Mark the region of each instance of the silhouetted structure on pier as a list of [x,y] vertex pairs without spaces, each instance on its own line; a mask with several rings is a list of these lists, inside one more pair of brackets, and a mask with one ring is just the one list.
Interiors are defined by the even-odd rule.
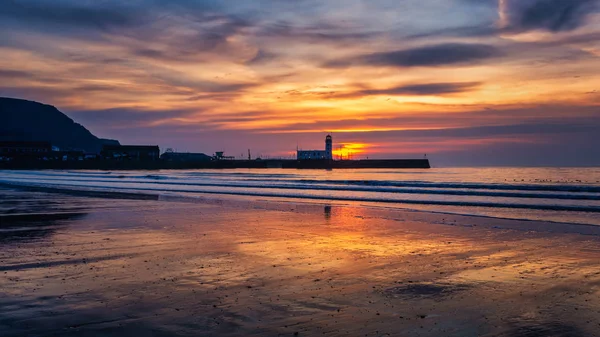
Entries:
[[0,143],[0,156],[5,157],[36,157],[43,156],[47,154],[52,151],[52,146],[50,142],[36,141],[4,141]]
[[180,162],[191,163],[198,162],[211,161],[212,157],[207,155],[203,153],[188,153],[176,152],[171,149],[167,149],[167,151],[160,156],[160,159],[165,161],[172,162]]
[[126,160],[149,161],[154,161],[160,159],[160,151],[158,146],[125,145],[103,145],[101,153],[101,158],[109,160]]

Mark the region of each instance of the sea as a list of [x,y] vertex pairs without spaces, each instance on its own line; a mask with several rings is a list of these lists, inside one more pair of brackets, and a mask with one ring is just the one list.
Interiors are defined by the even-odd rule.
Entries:
[[434,168],[426,170],[375,169],[369,170],[294,170],[286,169],[182,170],[139,171],[71,171],[67,170],[43,171],[0,171],[0,185],[17,188],[37,187],[47,189],[120,193],[151,194],[163,197],[200,198],[224,198],[231,196],[280,201],[325,204],[343,204],[390,209],[396,209],[526,220],[539,220],[551,222],[600,226],[600,168]]

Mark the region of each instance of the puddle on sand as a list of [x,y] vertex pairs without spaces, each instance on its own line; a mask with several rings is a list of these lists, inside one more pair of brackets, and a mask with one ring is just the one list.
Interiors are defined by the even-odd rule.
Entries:
[[430,298],[437,298],[446,296],[470,289],[472,286],[468,284],[454,283],[407,283],[400,286],[389,288],[383,291],[383,295],[394,298],[408,297],[415,298],[421,298],[425,297]]
[[526,319],[518,319],[513,322],[508,330],[497,334],[489,335],[489,337],[582,337],[587,335],[576,327],[561,322],[551,321],[537,321]]

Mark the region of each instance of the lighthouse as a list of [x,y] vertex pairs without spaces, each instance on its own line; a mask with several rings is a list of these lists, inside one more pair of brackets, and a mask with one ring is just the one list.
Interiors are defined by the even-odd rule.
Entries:
[[297,160],[333,160],[333,144],[331,135],[327,135],[325,139],[325,150],[297,150]]
[[333,159],[332,149],[333,151],[332,137],[331,135],[327,135],[326,137],[325,144],[326,159],[331,160]]

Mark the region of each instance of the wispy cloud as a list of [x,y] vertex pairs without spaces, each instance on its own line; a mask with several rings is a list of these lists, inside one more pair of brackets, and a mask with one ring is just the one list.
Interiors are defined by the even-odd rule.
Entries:
[[369,66],[413,67],[419,67],[454,66],[462,64],[473,64],[484,60],[502,56],[502,52],[494,46],[482,44],[447,43],[401,50],[368,54],[341,60],[336,60],[325,63],[327,67]]
[[462,93],[472,91],[482,84],[478,82],[468,82],[462,83],[458,82],[456,83],[437,83],[415,84],[407,84],[384,89],[367,89],[334,95],[334,97],[361,97],[375,95],[385,95],[392,96],[396,95],[415,96],[439,96]]
[[598,3],[594,0],[499,0],[499,6],[500,24],[502,28],[508,31],[519,32],[531,30],[546,30],[555,32],[571,30],[583,26],[586,22],[586,20],[594,10],[598,8]]

